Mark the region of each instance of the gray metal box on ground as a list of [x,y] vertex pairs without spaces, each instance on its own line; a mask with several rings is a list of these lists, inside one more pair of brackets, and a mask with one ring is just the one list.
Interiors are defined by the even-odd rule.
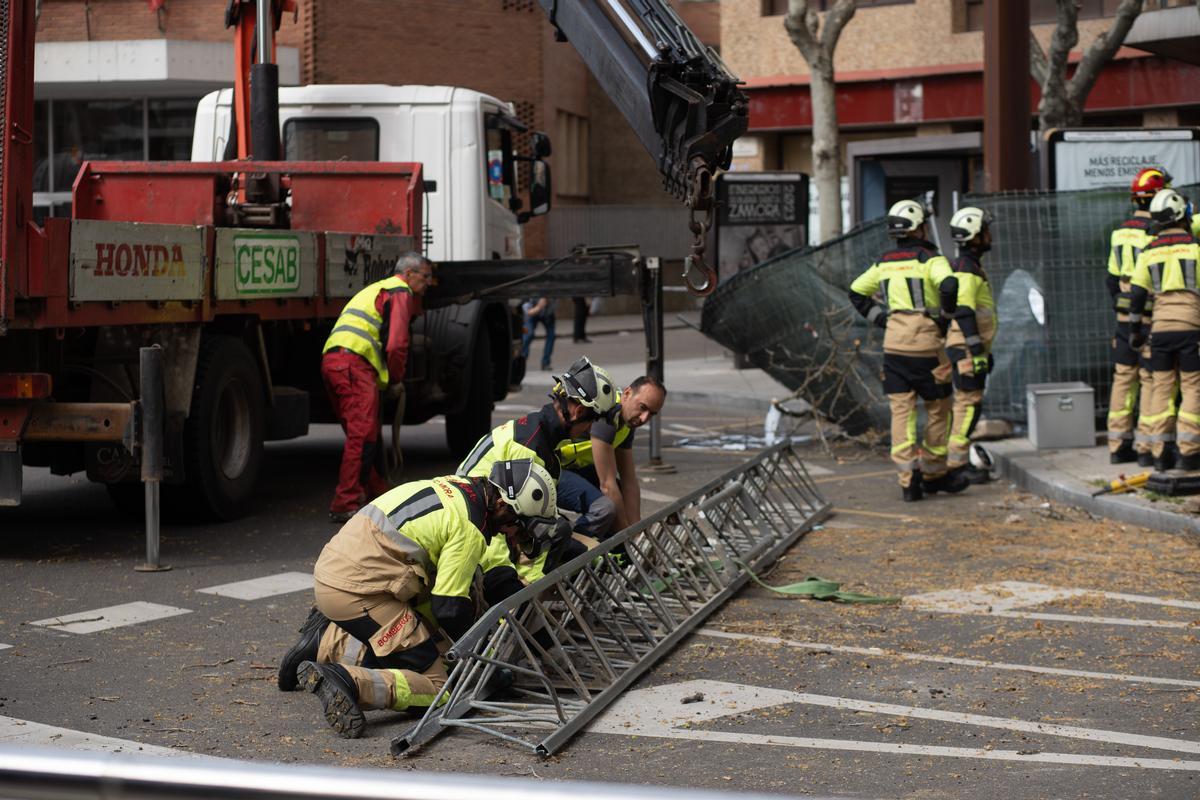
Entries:
[[1094,446],[1096,441],[1093,388],[1082,382],[1027,384],[1026,393],[1029,438],[1036,449],[1047,449]]

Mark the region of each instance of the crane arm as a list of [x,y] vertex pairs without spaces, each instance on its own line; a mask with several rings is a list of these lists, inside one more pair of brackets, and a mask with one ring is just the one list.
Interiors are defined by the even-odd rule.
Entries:
[[665,0],[538,0],[560,37],[570,42],[606,94],[613,100],[656,163],[668,191],[691,208],[694,242],[685,271],[698,267],[707,274],[707,284],[692,289],[703,294],[715,287],[714,272],[703,264],[704,241],[713,216],[713,176],[730,165],[733,141],[748,129],[748,97],[738,88],[740,83],[713,50],[701,43]]

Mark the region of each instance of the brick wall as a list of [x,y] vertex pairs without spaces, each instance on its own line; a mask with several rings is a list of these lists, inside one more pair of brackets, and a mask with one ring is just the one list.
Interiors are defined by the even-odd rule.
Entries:
[[[81,0],[43,0],[38,21],[37,41],[89,41],[156,39],[164,38],[188,40],[232,42],[232,31],[224,27],[225,0],[168,0],[160,13],[151,11],[146,0],[97,0],[86,4]],[[284,14],[278,38],[279,45],[300,47],[303,27],[296,22],[291,14]],[[161,18],[162,30],[158,27]]]
[[[835,55],[835,70],[848,72],[898,69],[981,62],[983,58],[982,32],[955,33],[955,12],[959,5],[952,0],[917,0],[913,3],[859,9],[843,30]],[[722,0],[721,23],[722,55],[732,70],[742,78],[808,74],[807,65],[786,34],[783,16],[761,16],[762,0]],[[1090,45],[1093,39],[1111,25],[1111,18],[1080,21],[1080,51]],[[1052,25],[1037,25],[1032,29],[1043,45],[1047,46],[1053,29]]]

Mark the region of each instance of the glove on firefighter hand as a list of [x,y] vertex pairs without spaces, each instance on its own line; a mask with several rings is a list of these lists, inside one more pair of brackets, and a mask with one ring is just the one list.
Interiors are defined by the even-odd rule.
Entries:
[[1139,325],[1132,330],[1131,331],[1129,337],[1129,344],[1132,349],[1136,351],[1142,349],[1146,342],[1146,338],[1145,333]]
[[390,385],[385,392],[387,398],[391,400],[401,400],[405,398],[406,390],[404,382],[397,382],[397,383]]
[[875,326],[881,329],[886,329],[889,315],[887,311],[882,311],[875,317],[874,322]]
[[988,355],[982,354],[972,356],[972,367],[974,375],[981,376],[988,373],[990,364],[990,359]]

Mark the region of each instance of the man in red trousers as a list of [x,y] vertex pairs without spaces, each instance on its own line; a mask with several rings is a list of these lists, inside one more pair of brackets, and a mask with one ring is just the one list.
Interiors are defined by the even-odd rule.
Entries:
[[409,252],[398,259],[392,276],[368,285],[348,301],[324,345],[321,371],[331,404],[346,435],[336,491],[330,507],[330,521],[343,523],[370,500],[391,489],[374,466],[379,435],[380,392],[384,390],[389,398],[402,399],[404,391],[403,381],[409,349],[411,320],[422,312],[422,298],[428,287],[436,285],[433,263],[419,253]]

